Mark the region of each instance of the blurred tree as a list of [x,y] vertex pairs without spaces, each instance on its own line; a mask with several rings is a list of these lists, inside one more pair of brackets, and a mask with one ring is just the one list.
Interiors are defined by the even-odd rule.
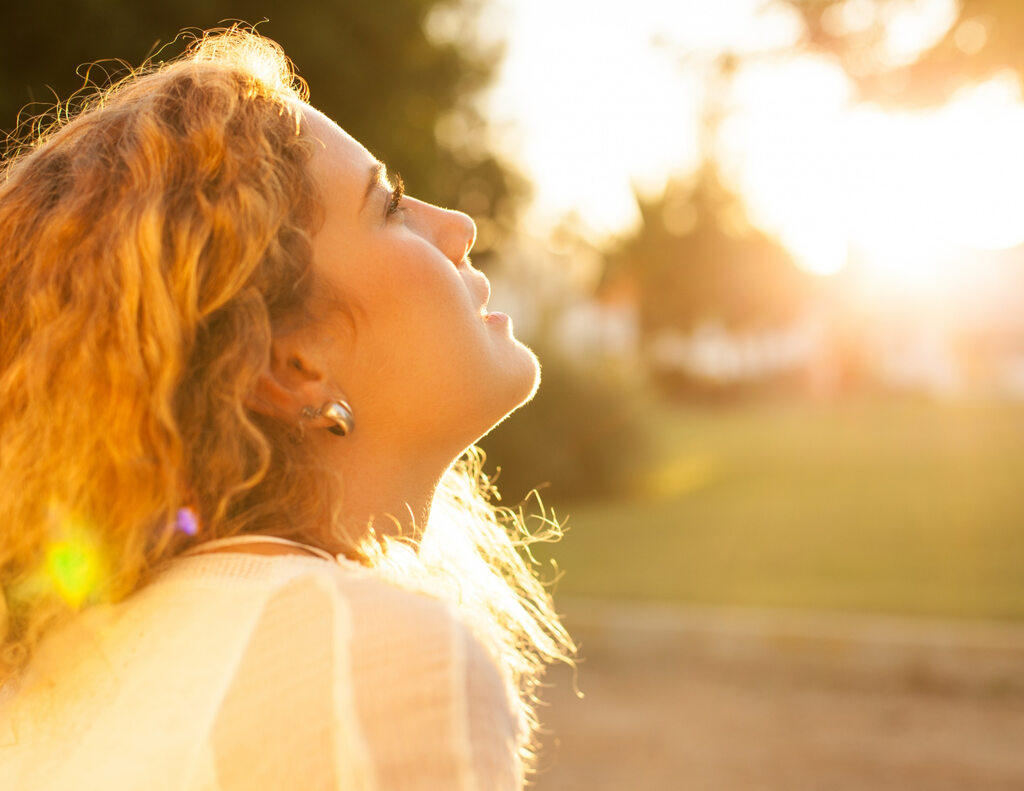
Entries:
[[[525,191],[524,181],[487,151],[484,121],[473,105],[474,94],[491,79],[501,51],[484,48],[474,37],[473,22],[483,0],[390,0],[383,4],[355,0],[293,0],[284,6],[273,0],[180,0],[142,3],[129,0],[52,0],[45,3],[4,3],[0,19],[0,128],[11,130],[22,107],[30,115],[51,109],[56,98],[65,99],[81,86],[89,64],[115,56],[134,66],[151,54],[165,60],[184,49],[175,37],[182,28],[205,29],[240,20],[258,24],[258,32],[280,42],[310,86],[312,101],[403,176],[412,194],[429,201],[469,211],[481,225],[477,252],[483,252],[511,230]],[[109,60],[89,70],[90,81],[103,83],[105,71],[123,72],[123,65]]]
[[[601,289],[635,293],[642,341],[648,346],[663,334],[688,336],[703,325],[715,324],[731,331],[746,334],[785,329],[803,315],[814,287],[813,279],[797,267],[782,244],[748,224],[741,199],[727,190],[720,182],[714,164],[709,161],[700,169],[693,183],[669,182],[662,197],[654,200],[637,197],[642,221],[637,231],[608,254]],[[776,377],[755,381],[711,380],[679,368],[654,365],[651,379],[665,392],[676,396],[721,399],[744,394],[767,392],[784,383]]]
[[735,330],[756,331],[784,326],[800,315],[811,287],[810,278],[796,267],[790,255],[779,243],[749,225],[745,218],[741,200],[723,187],[712,164],[704,165],[693,184],[670,182],[662,197],[652,201],[638,197],[642,221],[638,230],[607,257],[604,286],[621,288],[625,280],[637,294],[642,334],[648,337],[667,330],[685,334],[710,321]]
[[[883,105],[931,105],[945,102],[958,88],[983,81],[1007,69],[1024,74],[1024,49],[1020,45],[1020,32],[1024,24],[1024,4],[1017,0],[952,0],[954,16],[948,28],[939,17],[931,19],[914,15],[928,12],[921,0],[781,0],[799,13],[806,24],[808,45],[836,55],[864,98]],[[909,32],[921,37],[924,48],[918,53],[915,48],[904,50],[905,38],[900,34]]]

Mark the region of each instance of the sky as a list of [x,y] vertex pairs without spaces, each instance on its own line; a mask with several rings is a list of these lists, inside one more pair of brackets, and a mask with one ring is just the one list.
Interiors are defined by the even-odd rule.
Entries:
[[[531,179],[536,189],[526,220],[533,233],[544,234],[569,214],[597,242],[628,233],[639,220],[634,192],[657,197],[668,179],[692,174],[704,147],[713,147],[728,184],[741,195],[753,224],[780,238],[804,269],[822,275],[836,274],[854,260],[896,287],[945,282],[952,289],[976,250],[997,250],[1024,243],[1024,145],[1024,109],[1018,77],[1008,74],[959,92],[944,106],[923,111],[888,111],[858,102],[849,79],[833,59],[790,49],[801,37],[802,23],[791,11],[768,0],[608,0],[492,0],[481,23],[485,37],[505,40],[505,56],[497,81],[482,104],[495,129],[495,145]],[[944,35],[956,18],[956,0],[897,0],[882,55],[892,63],[907,62]],[[837,8],[835,23],[850,29],[870,23],[873,5],[865,0],[849,0]],[[743,64],[729,85],[710,82],[716,55],[727,49],[743,54]],[[978,25],[956,32],[965,49],[982,44],[988,32]],[[702,118],[709,109],[723,114],[715,140],[702,137]]]

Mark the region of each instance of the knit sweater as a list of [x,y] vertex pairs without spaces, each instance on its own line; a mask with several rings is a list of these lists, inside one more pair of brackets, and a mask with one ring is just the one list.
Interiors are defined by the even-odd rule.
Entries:
[[8,684],[0,695],[0,790],[9,791],[258,791],[280,790],[499,791],[522,788],[522,769],[516,753],[516,722],[501,673],[449,604],[387,584],[368,569],[343,559],[333,562],[307,555],[257,555],[233,551],[176,558],[149,584],[118,604],[91,607],[45,638],[20,682]]

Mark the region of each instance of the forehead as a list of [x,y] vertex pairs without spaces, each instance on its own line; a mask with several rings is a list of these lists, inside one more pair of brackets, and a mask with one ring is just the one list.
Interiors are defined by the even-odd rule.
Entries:
[[307,105],[303,105],[301,112],[302,123],[306,128],[313,143],[313,153],[310,163],[310,167],[321,188],[332,201],[351,202],[355,207],[361,201],[368,178],[378,161],[366,148],[323,113]]

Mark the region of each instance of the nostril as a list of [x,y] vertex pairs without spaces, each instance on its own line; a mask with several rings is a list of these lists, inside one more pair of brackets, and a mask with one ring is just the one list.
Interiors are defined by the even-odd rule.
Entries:
[[469,215],[459,212],[459,216],[464,225],[464,231],[466,240],[465,245],[465,251],[462,258],[467,258],[475,243],[477,235],[477,228],[475,223]]

